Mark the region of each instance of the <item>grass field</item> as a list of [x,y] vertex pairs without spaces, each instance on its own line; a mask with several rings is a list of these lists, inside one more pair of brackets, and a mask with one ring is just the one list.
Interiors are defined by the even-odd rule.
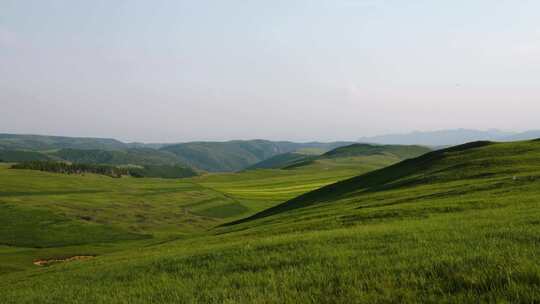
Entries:
[[114,251],[140,247],[175,239],[193,237],[226,222],[248,216],[303,193],[334,182],[393,163],[395,158],[372,158],[329,161],[330,170],[322,170],[319,164],[296,170],[258,170],[234,174],[212,174],[190,179],[112,178],[95,174],[69,175],[26,170],[9,169],[10,164],[0,164],[0,223],[0,247],[0,269],[0,273],[34,268],[32,261],[36,259],[61,257],[73,255],[100,255]]
[[[434,152],[349,179],[360,167],[352,168],[346,159],[333,163],[317,162],[311,166],[289,170],[259,170],[230,175],[210,175],[181,181],[121,179],[117,181],[95,176],[59,176],[36,172],[15,172],[3,168],[0,172],[3,186],[0,201],[17,212],[24,208],[50,210],[51,215],[68,217],[76,225],[93,231],[89,236],[104,240],[39,249],[15,246],[0,246],[0,303],[164,303],[373,303],[434,302],[476,303],[481,302],[534,303],[540,301],[540,207],[540,141],[513,143],[476,143]],[[21,266],[39,254],[42,259],[47,251],[51,255],[98,255],[93,259],[55,264],[47,267]],[[81,210],[73,205],[105,211],[92,211],[96,224],[114,227],[115,234],[101,235],[100,230],[75,219]],[[149,191],[153,193],[148,210],[151,224],[138,223],[135,216]],[[185,216],[197,222],[180,226],[165,219],[172,210],[189,210]],[[371,168],[364,167],[364,173],[382,165],[371,160]],[[234,204],[244,206],[247,210],[225,207]],[[19,237],[24,241],[27,235],[22,230]],[[110,205],[113,201],[119,205],[118,211]],[[218,206],[215,212],[203,206]],[[55,182],[44,182],[47,177]]]

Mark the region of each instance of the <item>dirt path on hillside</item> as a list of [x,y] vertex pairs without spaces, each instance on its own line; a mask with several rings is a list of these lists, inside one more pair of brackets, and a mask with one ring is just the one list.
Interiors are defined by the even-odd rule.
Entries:
[[80,256],[74,256],[65,258],[57,259],[41,259],[35,260],[34,259],[33,264],[39,266],[46,266],[57,263],[68,262],[79,260],[85,260],[94,258],[96,256],[86,256],[82,255]]

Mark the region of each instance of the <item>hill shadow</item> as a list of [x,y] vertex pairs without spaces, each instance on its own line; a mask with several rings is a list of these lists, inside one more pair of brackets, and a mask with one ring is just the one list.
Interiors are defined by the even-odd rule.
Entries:
[[438,160],[444,158],[446,153],[462,152],[468,150],[487,146],[493,144],[493,142],[487,141],[478,141],[469,143],[435,151],[429,152],[416,158],[408,159],[393,165],[323,187],[313,191],[304,194],[278,205],[262,211],[249,217],[221,225],[222,226],[230,226],[263,218],[285,212],[347,197],[353,193],[364,192],[374,192],[392,189],[400,187],[409,186],[422,183],[423,179],[405,181],[401,183],[392,183],[423,171],[429,168]]

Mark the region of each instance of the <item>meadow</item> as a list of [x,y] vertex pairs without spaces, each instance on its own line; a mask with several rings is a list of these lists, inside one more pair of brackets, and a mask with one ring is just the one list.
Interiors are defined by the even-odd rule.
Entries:
[[[1,232],[2,241],[15,234],[21,243],[0,247],[0,302],[5,303],[311,303],[474,303],[483,302],[532,303],[540,301],[540,237],[540,140],[515,143],[479,142],[438,151],[398,163],[391,161],[384,168],[372,158],[372,166],[352,168],[346,159],[332,163],[318,162],[311,166],[289,170],[258,170],[226,175],[209,175],[180,181],[153,179],[112,179],[99,176],[66,176],[1,168],[2,186],[0,202],[13,212],[49,210],[44,216],[64,216],[73,222],[45,218],[37,223],[60,221],[60,225],[80,225],[89,239],[82,245],[75,239],[58,247],[50,240],[42,240],[43,249],[28,246],[27,231]],[[62,263],[41,267],[29,264],[31,258],[68,254],[73,255],[97,255],[92,259]],[[74,219],[86,208],[93,218],[92,224]],[[242,205],[245,211],[232,211],[225,206]],[[170,214],[185,216],[182,221],[168,220]],[[101,233],[98,224],[115,233]],[[144,209],[147,221],[137,222]],[[8,220],[18,214],[2,212]],[[63,235],[59,240],[71,240]]]
[[175,239],[193,237],[225,222],[248,216],[303,193],[342,179],[396,162],[396,158],[376,156],[356,159],[338,160],[326,165],[327,170],[321,170],[322,164],[316,164],[295,170],[255,170],[238,173],[212,174],[186,179],[133,178],[114,178],[95,174],[71,175],[28,170],[10,169],[11,164],[0,164],[0,220],[3,224],[0,228],[0,252],[4,256],[0,260],[0,273],[34,268],[32,261],[38,259],[49,259],[80,254],[85,255],[100,255],[114,251],[149,245]]

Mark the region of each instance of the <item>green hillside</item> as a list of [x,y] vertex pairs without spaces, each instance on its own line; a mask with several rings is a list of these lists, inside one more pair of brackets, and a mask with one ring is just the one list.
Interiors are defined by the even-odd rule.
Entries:
[[[149,243],[159,243],[172,238],[196,235],[225,222],[248,216],[306,192],[389,164],[385,161],[366,160],[366,164],[356,163],[349,166],[339,166],[332,170],[321,170],[315,166],[298,170],[260,170],[240,173],[212,174],[178,180],[121,178],[112,178],[95,174],[74,175],[58,174],[38,171],[9,169],[10,165],[0,165],[0,205],[15,211],[3,214],[9,218],[21,218],[0,229],[0,272],[9,272],[33,267],[32,260],[37,258],[60,257],[72,254],[95,255],[127,248],[145,246]],[[145,177],[152,176],[153,170],[159,170],[159,177],[167,177],[168,171],[159,166],[145,166]],[[88,236],[76,242],[73,238],[78,230]],[[24,254],[19,254],[18,246],[32,247],[24,249]],[[8,252],[3,251],[2,244],[16,247],[3,248]],[[12,243],[15,238],[21,243]],[[111,231],[110,238],[105,232]]]
[[301,149],[316,148],[326,151],[341,146],[351,144],[347,142],[321,143],[304,143],[282,142],[275,142],[263,140],[256,140],[219,142],[194,142],[165,146],[159,150],[174,153],[182,163],[210,172],[229,172],[242,170],[262,161],[277,155],[296,151]]
[[[435,151],[428,153],[416,158],[403,161],[396,164],[379,170],[375,170],[365,174],[327,186],[299,196],[287,202],[265,210],[248,218],[241,220],[243,222],[313,205],[316,205],[323,202],[334,202],[344,197],[350,197],[357,193],[374,192],[395,188],[399,188],[404,185],[412,185],[433,183],[436,179],[432,173],[435,172],[448,177],[462,178],[466,171],[455,170],[461,168],[469,168],[471,173],[477,174],[481,177],[490,175],[491,173],[482,173],[482,171],[478,171],[483,164],[473,164],[471,157],[462,157],[459,162],[454,159],[445,167],[441,163],[452,153],[460,152],[472,150],[472,149],[492,145],[493,143],[485,141],[486,142],[475,142],[463,145]],[[488,159],[486,162],[492,161]],[[486,168],[490,167],[486,164]]]
[[338,147],[348,145],[353,142],[343,142],[321,143],[317,142],[299,143],[280,141],[254,140],[240,140],[224,142],[192,142],[176,144],[166,144],[124,143],[114,139],[50,136],[36,135],[0,134],[0,149],[6,156],[0,160],[16,162],[21,161],[53,159],[79,163],[96,164],[121,165],[131,164],[140,165],[179,165],[188,166],[201,171],[218,172],[230,172],[242,170],[259,162],[280,154],[299,151],[303,154],[323,153]]
[[174,165],[180,163],[174,154],[167,152],[146,148],[131,148],[125,150],[113,151],[89,149],[84,150],[78,149],[64,149],[51,153],[50,154],[67,161],[77,163],[98,164],[123,165],[129,164],[136,165]]
[[50,160],[51,157],[43,153],[31,151],[15,150],[0,150],[0,162],[8,162],[31,161],[35,161]]
[[388,158],[391,162],[395,162],[406,159],[419,156],[431,151],[429,148],[420,146],[384,145],[360,144],[353,144],[345,146],[338,147],[320,155],[305,155],[298,153],[287,153],[278,155],[262,161],[248,168],[249,169],[267,168],[282,169],[293,169],[308,166],[322,166],[326,168],[341,164],[345,164],[357,162],[366,163],[366,157],[380,156],[380,158]]
[[279,154],[275,156],[269,158],[255,164],[245,169],[247,170],[262,169],[277,169],[282,168],[301,161],[304,161],[317,157],[312,155],[307,155],[295,152],[291,152],[289,153]]
[[[12,246],[0,246],[0,303],[102,303],[115,302],[138,303],[188,302],[211,303],[394,303],[442,302],[465,303],[491,302],[500,303],[533,303],[539,300],[540,267],[537,262],[540,209],[540,141],[512,143],[478,142],[433,152],[351,178],[341,178],[358,169],[335,166],[325,170],[323,163],[287,170],[256,170],[239,173],[212,174],[178,182],[156,179],[116,179],[94,176],[66,176],[6,169],[0,170],[0,202],[7,212],[0,213],[10,225],[0,231],[1,243]],[[93,231],[83,243],[62,236],[62,222],[68,220],[82,231]],[[75,256],[97,256],[93,259],[61,263],[47,267],[33,266],[31,260]],[[115,229],[108,240],[99,232],[109,226]],[[383,160],[388,156],[377,154],[362,157]],[[17,224],[13,218],[27,219]]]
[[136,166],[132,165],[118,166],[103,164],[73,163],[69,163],[62,161],[25,161],[14,164],[9,168],[20,170],[35,170],[44,172],[48,172],[71,175],[72,174],[80,175],[89,174],[98,174],[118,178],[130,176],[140,178],[148,177],[161,178],[183,178],[196,176],[199,174],[192,169],[178,165],[152,165]]
[[184,165],[179,162],[174,154],[147,148],[130,148],[130,149],[114,151],[90,149],[85,150],[77,149],[63,149],[56,151],[46,153],[40,152],[16,150],[0,150],[0,160],[7,162],[18,162],[23,164],[21,166],[27,169],[34,169],[53,172],[63,173],[107,172],[107,175],[115,176],[128,174],[137,177],[148,177],[179,178],[190,177],[198,175],[197,171]]

